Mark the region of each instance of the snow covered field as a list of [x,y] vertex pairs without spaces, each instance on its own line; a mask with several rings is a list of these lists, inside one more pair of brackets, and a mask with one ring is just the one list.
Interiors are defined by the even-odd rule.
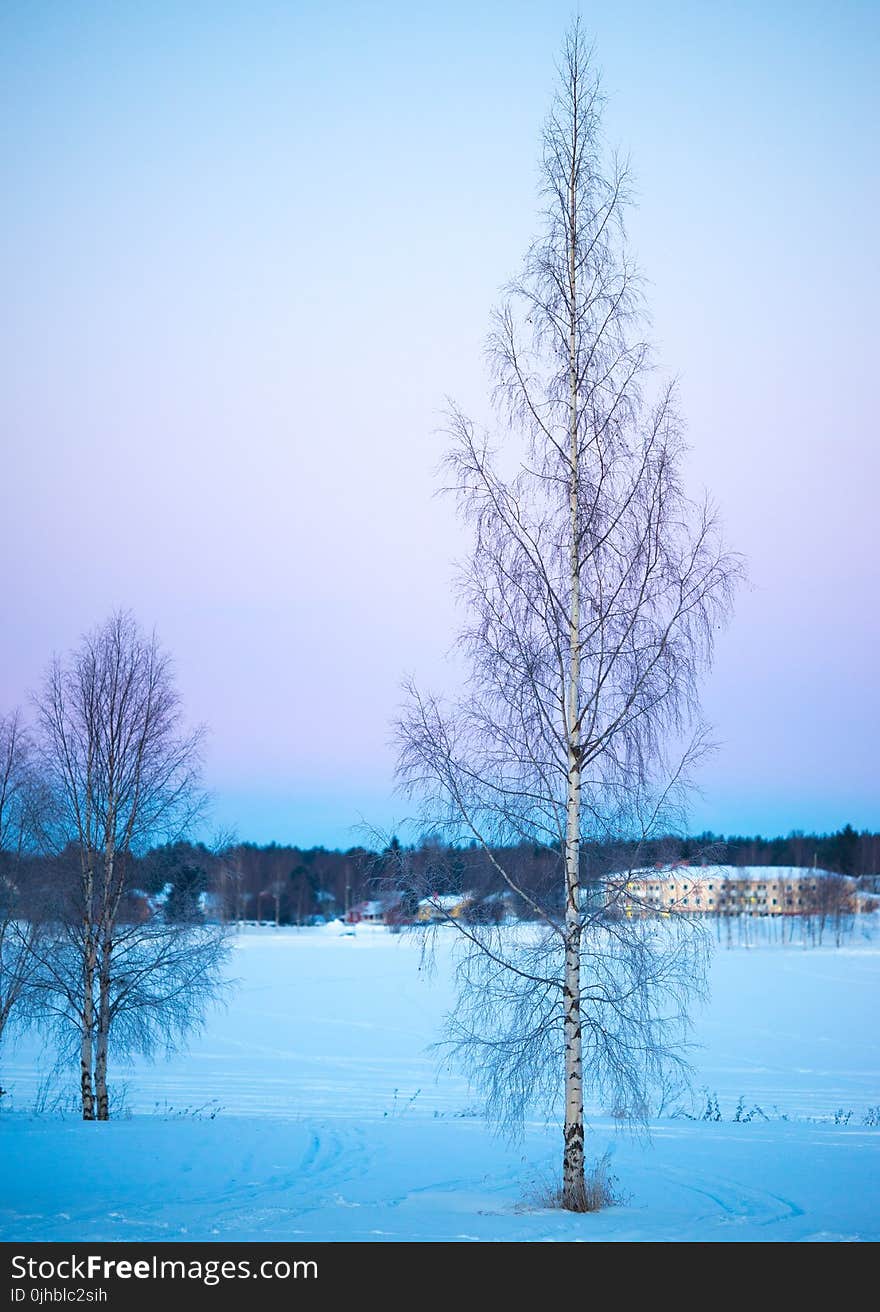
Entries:
[[[623,1203],[599,1215],[575,1217],[533,1206],[558,1166],[560,1131],[533,1123],[514,1146],[492,1136],[463,1080],[437,1071],[429,1046],[450,1000],[449,930],[433,977],[421,973],[416,942],[365,926],[352,936],[328,929],[244,931],[237,939],[231,968],[239,986],[189,1053],[153,1066],[141,1063],[115,1075],[124,1086],[124,1107],[109,1125],[82,1125],[72,1111],[72,1089],[50,1084],[51,1057],[29,1038],[1,1055],[0,1082],[11,1092],[0,1115],[0,1240],[331,1239],[659,1239],[760,1240],[880,1238],[880,1127],[863,1124],[880,1101],[880,1040],[875,1011],[880,989],[880,941],[859,935],[841,949],[772,945],[716,951],[712,969],[712,1001],[698,1023],[697,1084],[719,1101],[720,1122],[666,1116],[653,1124],[650,1144],[631,1140],[599,1113],[592,1118],[592,1156],[608,1151]],[[738,1099],[770,1118],[733,1121]],[[707,1097],[698,1092],[689,1111],[701,1113]]]

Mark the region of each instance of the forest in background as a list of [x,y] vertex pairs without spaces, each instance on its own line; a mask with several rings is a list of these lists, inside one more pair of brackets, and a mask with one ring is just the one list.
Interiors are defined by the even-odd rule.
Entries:
[[[485,853],[476,846],[452,849],[428,835],[409,847],[394,837],[382,851],[355,846],[345,851],[317,847],[305,849],[293,845],[237,843],[216,852],[201,844],[179,843],[156,848],[143,857],[133,859],[128,886],[133,904],[141,897],[164,896],[167,916],[174,919],[200,918],[206,904],[224,920],[266,920],[280,924],[304,924],[343,915],[350,908],[381,894],[404,859],[415,873],[432,874],[438,893],[472,891],[484,897],[500,891],[498,879]],[[667,837],[641,844],[637,854],[615,845],[585,844],[582,856],[586,879],[628,866],[637,857],[639,865],[724,863],[736,866],[792,866],[817,868],[856,877],[874,890],[880,877],[880,833],[845,827],[831,834],[792,833],[786,837],[725,836],[707,832],[690,838]],[[506,863],[527,888],[544,888],[556,877],[558,857],[547,849],[523,845],[504,851]],[[64,859],[54,861],[52,871],[41,863],[51,882],[63,877]],[[35,884],[42,883],[34,869]]]

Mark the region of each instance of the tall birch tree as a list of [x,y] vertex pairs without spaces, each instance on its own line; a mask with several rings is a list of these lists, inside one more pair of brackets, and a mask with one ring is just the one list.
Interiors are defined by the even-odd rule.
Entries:
[[[530,1100],[562,1091],[564,1206],[580,1211],[589,1204],[584,1155],[585,1085],[625,1116],[645,1116],[651,1093],[682,1073],[689,1004],[701,991],[704,945],[683,918],[657,927],[651,906],[634,907],[626,892],[626,868],[591,869],[583,841],[626,844],[637,865],[641,843],[672,825],[680,816],[693,766],[707,746],[697,699],[698,678],[711,658],[713,635],[728,611],[738,562],[725,552],[710,505],[688,501],[681,484],[683,442],[673,386],[657,384],[646,338],[640,279],[627,249],[624,220],[629,202],[628,167],[606,148],[601,131],[602,93],[590,50],[577,23],[566,36],[541,156],[544,226],[496,317],[490,345],[499,429],[486,434],[456,408],[450,415],[449,482],[474,539],[459,582],[468,620],[460,640],[470,673],[463,697],[452,704],[411,687],[400,725],[400,780],[419,805],[418,823],[453,842],[477,843],[502,887],[537,924],[528,942],[492,927],[455,920],[465,946],[450,1037],[500,1116],[514,1119]],[[520,842],[552,850],[559,876],[538,895],[522,887],[497,853]],[[442,886],[443,870],[433,869],[409,893],[424,896]]]

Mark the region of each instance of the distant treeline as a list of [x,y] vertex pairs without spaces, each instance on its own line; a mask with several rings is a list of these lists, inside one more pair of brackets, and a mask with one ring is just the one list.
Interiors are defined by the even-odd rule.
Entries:
[[848,824],[838,831],[828,834],[807,834],[799,831],[793,832],[786,837],[765,838],[761,836],[716,835],[709,832],[679,843],[682,858],[697,858],[709,848],[720,853],[719,860],[735,866],[814,866],[841,874],[855,876],[880,876],[880,833],[868,831],[858,832]]
[[[470,891],[485,897],[501,890],[498,876],[486,853],[476,845],[451,849],[430,836],[409,847],[394,838],[382,852],[356,847],[345,851],[278,845],[239,844],[215,853],[202,846],[184,843],[156,849],[135,862],[128,885],[150,898],[164,897],[169,917],[200,916],[206,909],[226,920],[266,920],[281,924],[309,922],[344,915],[347,909],[382,895],[397,879],[402,862],[437,893]],[[694,865],[719,861],[736,866],[813,866],[873,882],[880,876],[880,832],[856,832],[850,825],[833,834],[792,833],[786,837],[724,836],[708,832],[689,838],[665,837],[631,848],[624,844],[584,844],[584,879],[632,864],[647,865],[687,861]],[[558,883],[558,856],[546,849],[525,844],[503,850],[503,865],[524,889],[545,892]]]
[[[435,894],[468,892],[485,899],[505,889],[491,860],[480,846],[450,847],[429,836],[407,847],[394,838],[383,851],[356,847],[347,850],[241,843],[216,852],[200,844],[180,843],[156,848],[142,857],[127,856],[125,915],[131,919],[160,904],[167,920],[260,920],[283,924],[302,924],[337,917],[364,902],[385,896],[390,887],[423,887]],[[831,835],[793,833],[786,837],[724,836],[708,832],[689,838],[665,837],[638,845],[585,843],[582,849],[584,882],[616,870],[686,861],[695,866],[717,862],[740,866],[780,866],[815,867],[864,879],[865,885],[880,892],[880,832],[856,832],[850,825]],[[501,864],[522,889],[552,901],[554,889],[562,891],[557,854],[545,848],[525,844],[496,850]],[[25,908],[37,910],[76,876],[78,862],[75,850],[53,858],[25,858],[18,872]]]

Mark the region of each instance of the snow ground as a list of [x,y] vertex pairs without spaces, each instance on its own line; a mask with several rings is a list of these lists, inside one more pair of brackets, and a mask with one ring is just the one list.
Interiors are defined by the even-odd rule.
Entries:
[[[238,937],[231,967],[239,986],[189,1053],[152,1066],[141,1062],[123,1072],[125,1102],[119,1118],[106,1125],[82,1125],[71,1112],[71,1087],[48,1088],[52,1058],[30,1037],[2,1056],[2,1085],[13,1092],[0,1116],[0,1240],[543,1239],[762,1240],[880,1238],[880,1129],[862,1124],[869,1107],[880,1104],[880,1047],[875,1004],[880,984],[880,939],[860,935],[841,949],[771,945],[717,950],[712,966],[712,1000],[698,1024],[697,1085],[718,1098],[722,1122],[665,1117],[652,1124],[650,1145],[625,1136],[602,1114],[592,1117],[592,1155],[608,1152],[623,1202],[599,1215],[576,1217],[541,1208],[536,1202],[558,1165],[560,1131],[533,1123],[515,1146],[492,1136],[463,1080],[441,1072],[427,1047],[437,1035],[451,996],[449,953],[454,931],[445,931],[433,977],[421,970],[417,943],[365,926],[353,936],[324,930],[248,930]],[[739,1096],[771,1118],[732,1122]],[[837,1110],[853,1113],[847,1125],[833,1123]]]

